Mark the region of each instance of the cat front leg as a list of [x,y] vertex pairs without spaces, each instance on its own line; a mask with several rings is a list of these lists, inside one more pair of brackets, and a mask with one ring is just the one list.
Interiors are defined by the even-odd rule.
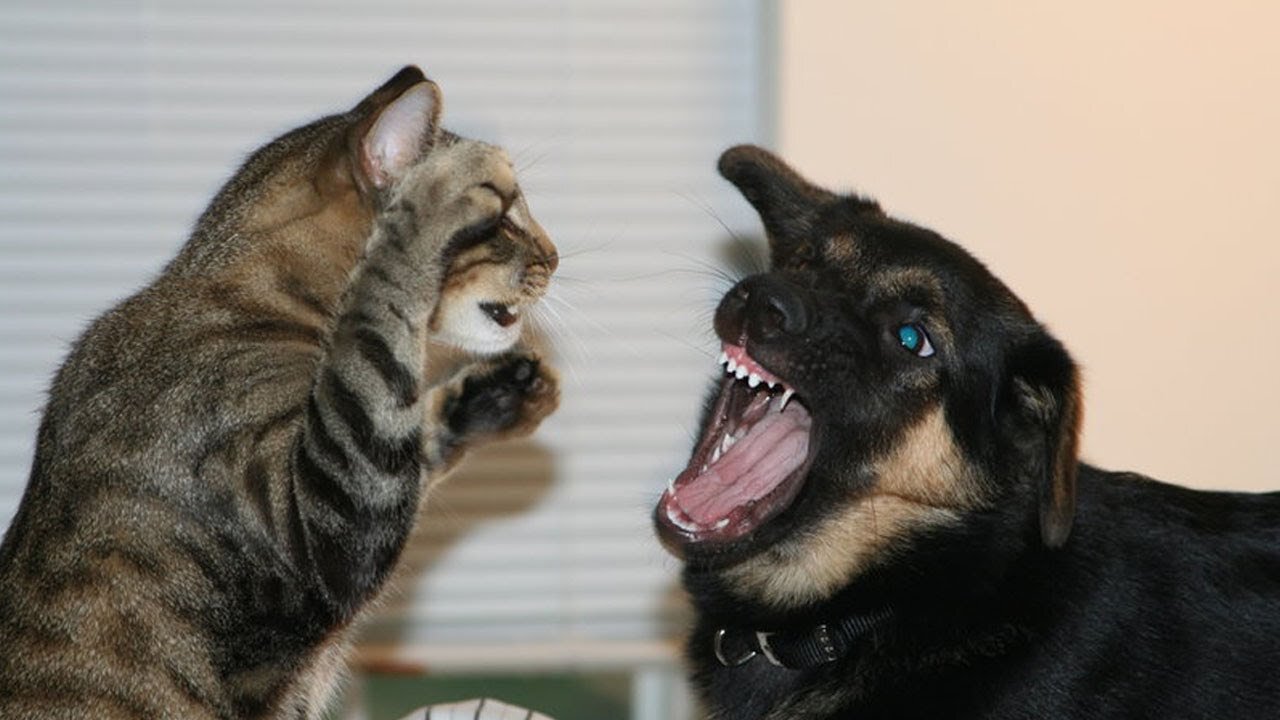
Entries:
[[421,476],[435,471],[421,462],[436,431],[427,421],[428,392],[425,379],[427,322],[438,303],[448,248],[484,240],[494,232],[517,193],[514,171],[504,151],[481,143],[441,144],[399,178],[384,212],[378,217],[365,260],[352,279],[325,358],[318,370],[306,409],[304,427],[293,451],[292,472],[300,525],[298,535],[332,621],[347,621],[382,585],[397,560],[412,527],[421,494]]

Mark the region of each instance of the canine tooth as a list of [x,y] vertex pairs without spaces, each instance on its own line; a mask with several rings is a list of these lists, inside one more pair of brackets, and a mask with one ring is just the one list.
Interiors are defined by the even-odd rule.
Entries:
[[738,366],[734,359],[726,356],[726,361],[725,365],[729,373],[735,373]]
[[733,445],[736,441],[728,434],[724,435],[717,451],[719,453],[727,452]]
[[722,452],[722,448],[718,445],[713,451],[710,461],[711,465],[718,461],[721,456]]
[[679,528],[688,532],[695,532],[700,529],[698,525],[694,523],[683,522],[679,516],[675,511],[675,508],[669,506],[666,514],[669,520]]
[[726,517],[717,522],[712,528],[714,530],[718,530],[722,529],[727,526],[729,522],[729,518]]
[[779,413],[780,412],[784,411],[790,399],[794,395],[794,391],[790,388],[786,388],[782,396]]
[[726,353],[722,351],[719,356],[717,361],[720,366],[725,366],[729,363],[729,359]]
[[762,382],[762,378],[758,375],[754,373],[750,373],[748,380],[749,387],[754,388],[758,386]]

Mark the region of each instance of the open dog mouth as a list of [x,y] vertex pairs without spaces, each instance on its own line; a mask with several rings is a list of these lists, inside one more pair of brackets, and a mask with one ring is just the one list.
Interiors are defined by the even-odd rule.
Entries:
[[808,410],[794,396],[794,389],[751,358],[743,347],[726,343],[719,359],[726,371],[714,409],[687,468],[671,481],[658,503],[657,516],[660,527],[686,543],[722,543],[742,538],[787,508],[796,497],[811,461],[810,438],[812,419]]

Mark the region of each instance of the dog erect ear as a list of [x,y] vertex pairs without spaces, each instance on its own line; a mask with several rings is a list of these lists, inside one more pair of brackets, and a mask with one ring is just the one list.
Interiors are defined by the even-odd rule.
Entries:
[[353,112],[359,119],[352,128],[348,141],[352,154],[357,182],[367,194],[386,188],[433,146],[439,138],[442,100],[438,86],[426,77],[418,67],[406,66],[357,105]]
[[839,204],[844,213],[881,212],[875,202],[852,195],[841,196],[814,185],[802,177],[782,160],[768,151],[753,145],[740,145],[727,149],[719,159],[718,168],[722,176],[735,185],[758,212],[767,233],[775,265],[785,262],[792,253],[807,243],[823,240],[813,236],[818,221],[833,204]]
[[1038,498],[1041,537],[1046,546],[1058,548],[1066,542],[1072,527],[1075,511],[1076,480],[1078,461],[1078,441],[1083,411],[1078,370],[1062,345],[1046,334],[1040,333],[1014,353],[1006,390],[1009,402],[1003,404],[1011,416],[1004,425],[1017,454],[1024,478],[1035,484]]
[[722,176],[735,185],[759,214],[767,234],[774,266],[786,264],[793,253],[815,239],[811,236],[819,214],[823,208],[839,198],[835,194],[811,184],[775,155],[759,147],[751,145],[739,145],[726,150],[719,159],[718,168]]
[[835,195],[808,182],[783,161],[768,151],[753,145],[738,145],[728,149],[719,157],[718,168],[721,175],[735,185],[759,214],[772,242],[779,238],[804,237],[811,228],[817,212],[822,205],[836,199]]

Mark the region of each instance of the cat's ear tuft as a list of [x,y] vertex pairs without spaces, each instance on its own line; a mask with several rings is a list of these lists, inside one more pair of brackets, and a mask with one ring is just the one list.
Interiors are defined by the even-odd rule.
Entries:
[[442,106],[441,96],[437,85],[428,79],[412,86],[379,112],[359,142],[359,168],[364,177],[374,188],[383,189],[396,180],[434,144],[440,132],[439,120]]

